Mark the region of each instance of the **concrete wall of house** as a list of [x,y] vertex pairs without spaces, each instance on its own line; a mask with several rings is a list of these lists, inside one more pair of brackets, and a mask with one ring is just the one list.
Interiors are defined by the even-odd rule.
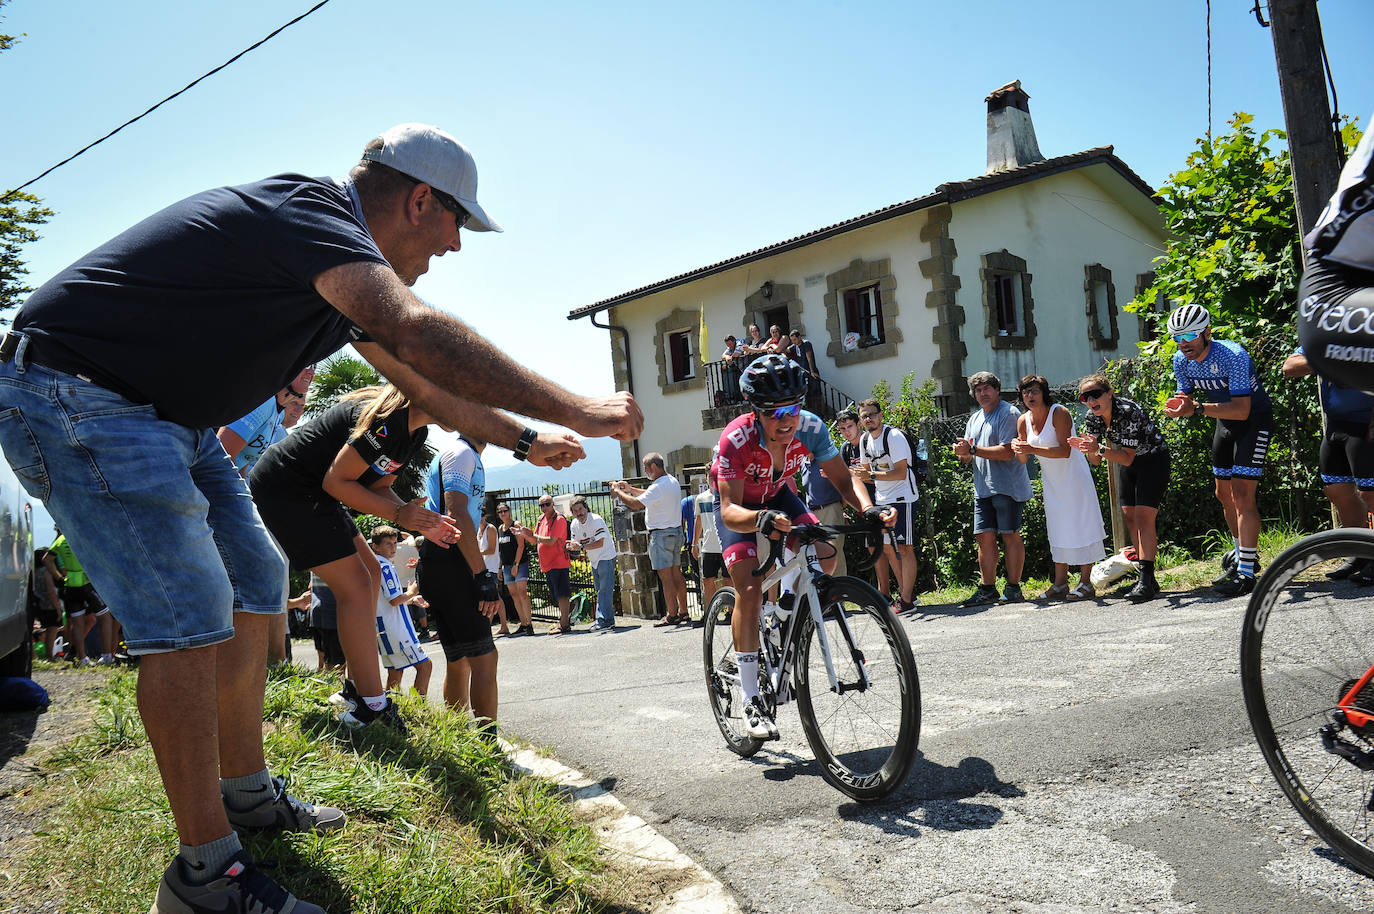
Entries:
[[[709,406],[703,388],[665,392],[660,383],[661,354],[655,348],[659,324],[666,315],[677,314],[681,319],[668,329],[698,329],[699,307],[705,305],[711,344],[706,361],[719,359],[727,332],[743,337],[746,324],[746,302],[767,281],[776,287],[795,286],[800,309],[794,322],[813,344],[823,378],[854,398],[865,398],[877,379],[888,379],[895,387],[905,373],[915,371],[923,381],[937,355],[931,332],[934,316],[925,303],[932,282],[923,277],[918,263],[929,256],[930,244],[919,239],[927,215],[919,212],[845,234],[613,308],[611,322],[625,326],[630,332],[635,394],[645,413],[645,428],[640,440],[641,454],[656,450],[667,454],[686,445],[710,447],[718,440],[719,430],[702,429],[701,411]],[[900,338],[895,355],[838,367],[827,351],[831,341],[825,299],[830,275],[848,269],[853,262],[874,263],[886,260],[895,286],[884,298],[885,317]],[[640,470],[630,465],[624,448],[625,472],[637,474]]]
[[[952,205],[950,232],[958,251],[953,267],[960,280],[959,299],[966,316],[962,337],[968,352],[964,375],[990,369],[1009,387],[1027,374],[1042,373],[1053,384],[1066,383],[1100,368],[1104,359],[1135,354],[1140,324],[1123,306],[1133,298],[1138,274],[1146,273],[1163,246],[1162,225],[1146,199],[1133,209],[1121,206],[1121,178],[1105,165],[1069,171]],[[1036,332],[1033,349],[996,349],[987,335],[980,268],[983,254],[1004,250],[1026,261],[1026,271],[1031,274]],[[1114,348],[1097,348],[1092,341],[1086,305],[1085,267],[1097,263],[1110,270],[1117,309],[1118,342]]]

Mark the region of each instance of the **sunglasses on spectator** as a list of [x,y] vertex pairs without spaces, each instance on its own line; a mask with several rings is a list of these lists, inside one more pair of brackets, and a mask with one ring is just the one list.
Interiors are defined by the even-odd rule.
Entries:
[[508,509],[498,509],[498,513],[506,514],[510,513]]
[[431,185],[431,192],[440,205],[455,216],[457,228],[462,229],[472,216],[457,200],[450,195],[439,190]]
[[293,388],[289,387],[285,389],[285,391],[287,396],[292,398],[305,399],[306,394],[295,391]]
[[1080,402],[1086,403],[1091,400],[1097,400],[1108,392],[1105,389],[1096,388],[1079,393]]
[[799,403],[777,408],[772,411],[771,416],[774,419],[781,419],[787,417],[794,417],[798,416],[801,410],[801,406]]
[[1176,343],[1190,342],[1197,339],[1200,335],[1200,331],[1190,331],[1173,335],[1173,338]]
[[538,507],[552,507],[554,503],[550,502],[540,502]]

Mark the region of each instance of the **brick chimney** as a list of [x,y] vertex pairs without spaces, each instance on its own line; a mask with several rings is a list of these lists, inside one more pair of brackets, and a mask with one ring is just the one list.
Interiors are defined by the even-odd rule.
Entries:
[[988,104],[987,123],[987,175],[1045,160],[1039,149],[1028,105],[1029,96],[1021,87],[1020,81],[1016,80],[992,92],[985,100]]

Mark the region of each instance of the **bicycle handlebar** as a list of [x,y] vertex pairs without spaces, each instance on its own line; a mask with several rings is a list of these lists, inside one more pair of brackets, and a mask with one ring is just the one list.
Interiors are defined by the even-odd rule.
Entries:
[[764,577],[779,560],[787,537],[797,536],[800,546],[829,541],[835,536],[863,533],[868,557],[851,566],[852,571],[865,571],[875,564],[883,546],[884,533],[891,538],[892,530],[884,526],[876,526],[866,523],[845,525],[801,524],[775,538],[770,537],[770,549],[768,557],[752,573],[753,577]]

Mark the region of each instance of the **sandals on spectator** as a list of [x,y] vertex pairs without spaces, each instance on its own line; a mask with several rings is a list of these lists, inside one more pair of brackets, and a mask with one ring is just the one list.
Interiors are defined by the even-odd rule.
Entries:
[[1091,583],[1082,582],[1070,592],[1066,598],[1069,601],[1078,601],[1096,598],[1096,593],[1095,589]]
[[1062,600],[1069,596],[1070,590],[1068,583],[1065,583],[1053,585],[1047,589],[1043,596],[1044,600]]
[[655,623],[653,627],[664,627],[673,626],[678,623],[678,618],[675,616],[666,616]]

